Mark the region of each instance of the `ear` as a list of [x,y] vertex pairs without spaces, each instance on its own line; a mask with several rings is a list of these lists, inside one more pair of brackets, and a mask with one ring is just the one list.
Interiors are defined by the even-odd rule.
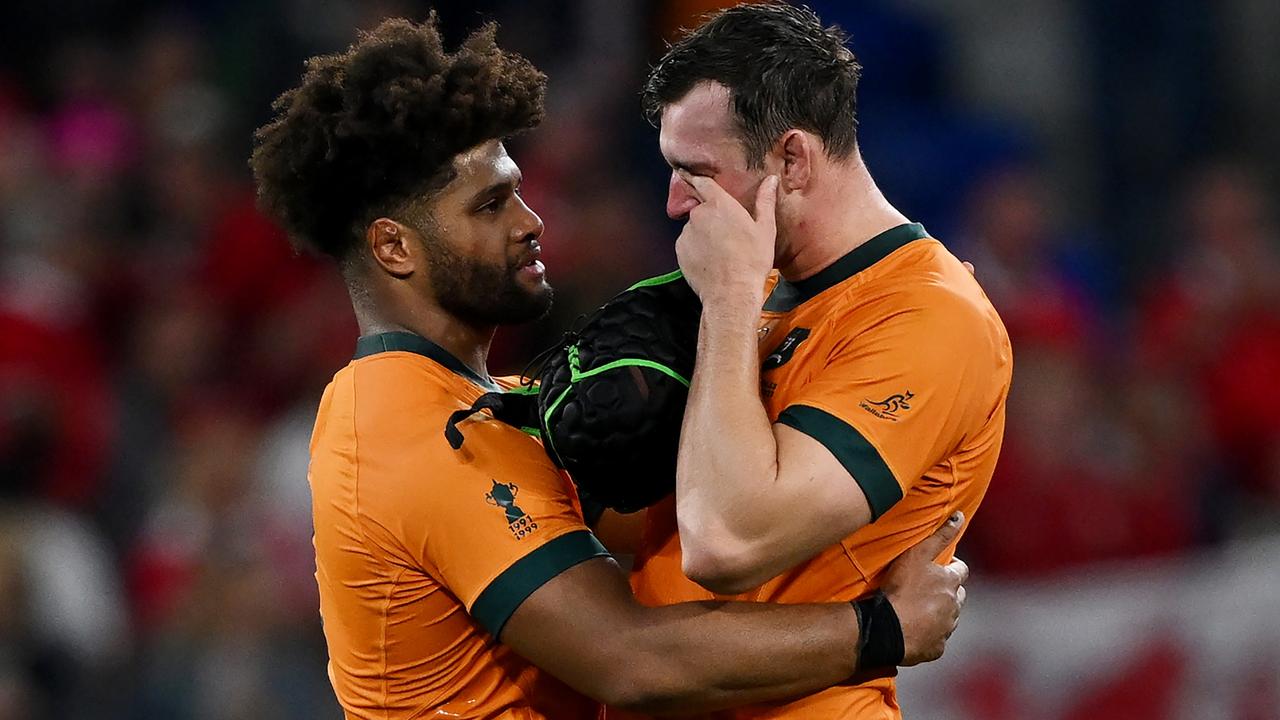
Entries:
[[404,278],[412,275],[416,268],[416,260],[409,237],[411,229],[401,223],[383,216],[373,221],[366,230],[366,239],[375,263],[384,271],[397,278]]
[[786,132],[779,142],[783,163],[780,180],[783,190],[790,191],[804,190],[809,184],[813,175],[816,153],[821,152],[821,148],[813,135],[798,129],[793,129]]

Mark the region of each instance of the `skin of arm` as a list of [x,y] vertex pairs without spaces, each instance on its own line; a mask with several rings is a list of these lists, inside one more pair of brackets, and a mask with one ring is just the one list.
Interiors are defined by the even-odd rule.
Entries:
[[685,575],[716,593],[738,593],[751,589],[869,523],[872,514],[865,495],[850,491],[850,475],[821,443],[790,427],[770,424],[759,394],[759,365],[756,330],[766,277],[772,267],[776,228],[774,216],[779,181],[775,175],[764,179],[757,191],[754,217],[712,179],[680,173],[700,197],[675,245],[682,271],[703,302],[697,361],[683,423],[677,469],[677,513]]
[[573,567],[540,588],[516,610],[502,631],[501,641],[585,695],[616,707],[646,712],[696,712],[809,693],[847,679],[856,669],[857,619],[850,604],[772,606],[763,604],[706,602],[647,608],[636,603],[620,569],[611,559],[597,558]]
[[758,288],[754,294],[705,298],[697,361],[682,429],[677,469],[677,509],[685,575],[718,593],[742,593],[814,555],[871,521],[871,510],[864,494],[852,490],[848,472],[822,444],[790,426],[770,423],[760,399],[756,324],[763,299]]
[[[565,571],[541,586],[518,607],[501,631],[500,641],[583,694],[615,707],[657,714],[698,712],[807,694],[848,679],[857,669],[858,618],[849,603],[778,605],[757,603],[697,602],[660,607],[644,607],[635,600],[620,569],[612,559],[595,557]],[[950,521],[890,564],[884,589],[897,612],[903,630],[906,666],[939,658],[963,608],[968,569],[958,560],[943,568],[933,561],[958,534],[963,517]]]

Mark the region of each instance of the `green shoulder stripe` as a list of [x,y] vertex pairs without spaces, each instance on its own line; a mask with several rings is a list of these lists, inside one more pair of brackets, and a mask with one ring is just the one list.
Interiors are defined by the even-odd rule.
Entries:
[[876,449],[858,430],[841,419],[825,411],[807,405],[792,405],[783,410],[778,418],[778,422],[805,433],[819,442],[829,450],[854,479],[867,498],[874,521],[902,498],[902,489],[895,477]]
[[498,638],[506,622],[523,601],[544,584],[562,572],[586,560],[609,554],[589,530],[577,530],[558,537],[544,544],[518,560],[494,580],[483,590],[470,609],[470,615],[494,637]]

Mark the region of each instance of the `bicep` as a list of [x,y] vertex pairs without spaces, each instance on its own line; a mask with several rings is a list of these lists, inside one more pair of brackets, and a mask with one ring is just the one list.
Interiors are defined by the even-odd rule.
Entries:
[[631,617],[638,608],[622,570],[611,557],[598,557],[581,562],[547,581],[524,600],[509,618],[499,636],[500,641],[531,662],[582,693],[598,699],[609,695],[605,677],[634,660],[619,649],[620,643],[615,641],[624,629],[633,624]]
[[826,445],[802,431],[782,423],[772,425],[778,466],[772,482],[753,489],[744,489],[734,501],[744,510],[735,522],[723,525],[723,531],[700,555],[698,550],[685,545],[684,570],[691,579],[716,593],[735,594],[746,591],[811,558],[871,521],[873,513],[867,498],[844,465]]
[[870,522],[872,513],[867,497],[846,468],[827,446],[798,429],[779,423],[773,426],[778,458],[777,490],[770,503],[761,506],[760,511],[771,515],[773,532],[760,543],[761,550],[774,556],[768,558],[769,570],[775,574],[811,557]]

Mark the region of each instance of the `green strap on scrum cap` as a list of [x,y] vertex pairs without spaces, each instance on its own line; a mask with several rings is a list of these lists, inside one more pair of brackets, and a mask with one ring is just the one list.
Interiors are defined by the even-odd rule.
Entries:
[[[653,369],[675,379],[686,387],[690,387],[690,380],[665,364],[643,358],[624,358],[612,361],[593,369],[581,371],[578,345],[576,343],[568,349],[568,355],[570,370],[570,385],[559,394],[548,407],[542,418],[543,427],[550,428],[550,418],[567,398],[577,382],[620,367],[632,366]],[[642,288],[666,284],[683,278],[682,270],[676,270],[665,274],[637,282],[628,288],[626,292]],[[541,437],[555,454],[554,440],[549,432]]]
[[644,287],[654,286],[668,283],[683,278],[682,270],[677,270],[655,277],[640,281],[634,284],[626,290],[629,291]]

